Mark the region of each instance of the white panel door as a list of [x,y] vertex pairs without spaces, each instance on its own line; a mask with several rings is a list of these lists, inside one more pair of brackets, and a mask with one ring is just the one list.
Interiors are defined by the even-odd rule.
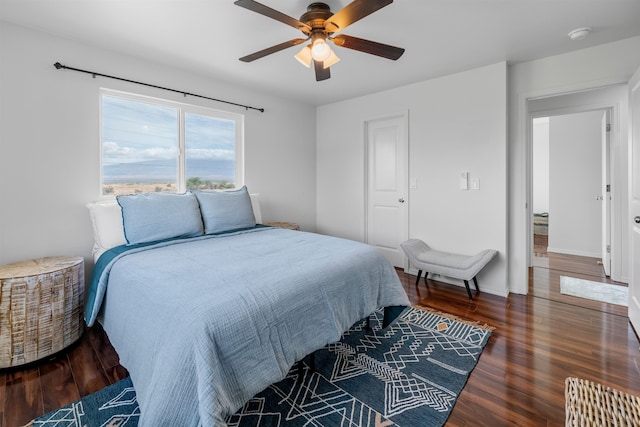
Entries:
[[610,158],[610,109],[603,112],[601,121],[602,137],[602,244],[602,263],[605,274],[608,278],[610,276],[611,262],[611,207],[610,174],[609,170]]
[[630,187],[630,218],[632,222],[631,227],[631,270],[629,286],[629,307],[628,312],[630,321],[634,328],[636,333],[640,333],[640,67],[629,82],[629,89],[631,132],[631,162],[629,174],[631,178]]
[[367,175],[367,198],[366,241],[377,248],[394,266],[405,267],[405,257],[399,245],[407,238],[408,233],[407,202],[406,198],[407,182],[408,147],[406,125],[406,117],[402,116],[366,121]]

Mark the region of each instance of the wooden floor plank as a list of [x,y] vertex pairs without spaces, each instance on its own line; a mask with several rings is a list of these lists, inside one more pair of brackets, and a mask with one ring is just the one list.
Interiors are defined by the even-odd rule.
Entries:
[[83,396],[93,393],[109,385],[110,383],[103,369],[98,356],[94,351],[89,339],[85,333],[80,340],[70,348],[68,355],[71,369],[80,395]]
[[24,425],[34,418],[34,414],[43,414],[43,400],[40,382],[39,369],[38,365],[31,365],[23,369],[12,369],[7,372],[4,421],[3,426],[11,427]]
[[128,371],[121,366],[119,362],[119,356],[113,348],[106,334],[99,323],[96,322],[95,326],[86,330],[85,332],[90,342],[93,349],[96,354],[105,373],[110,383],[114,383],[128,376]]
[[80,394],[72,373],[67,354],[63,354],[48,363],[42,364],[40,368],[41,383],[43,396],[43,407],[44,413],[52,411],[80,399]]
[[0,427],[5,425],[3,421],[6,410],[5,406],[6,398],[6,380],[7,376],[5,371],[0,370]]

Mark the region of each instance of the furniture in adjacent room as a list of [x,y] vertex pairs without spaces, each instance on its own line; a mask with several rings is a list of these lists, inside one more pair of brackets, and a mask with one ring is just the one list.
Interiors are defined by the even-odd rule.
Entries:
[[84,293],[84,258],[62,256],[34,259],[0,266],[0,368],[14,367],[38,360],[62,350],[80,338],[84,328],[83,315]]
[[425,271],[425,281],[429,273],[440,274],[445,276],[463,280],[470,300],[473,299],[468,281],[473,279],[476,290],[479,291],[477,279],[477,275],[497,254],[497,250],[487,249],[479,252],[472,256],[449,253],[432,249],[423,241],[419,239],[410,239],[400,244],[403,250],[413,265],[419,270],[417,275],[416,286],[421,278],[422,271]]

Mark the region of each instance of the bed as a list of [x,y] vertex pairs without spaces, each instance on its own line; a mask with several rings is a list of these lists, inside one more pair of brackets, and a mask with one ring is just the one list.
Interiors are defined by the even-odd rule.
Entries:
[[[167,209],[167,197],[142,195],[118,199],[126,243],[110,248],[102,247],[91,280],[85,316],[88,326],[99,320],[120,357],[121,364],[128,369],[137,394],[141,412],[139,425],[226,426],[225,418],[235,412],[245,401],[286,375],[294,363],[327,344],[336,341],[353,324],[381,307],[393,308],[397,311],[410,304],[395,270],[373,247],[358,242],[310,233],[257,225],[248,193],[244,188],[233,192],[173,195]],[[170,204],[181,197],[179,207]]]

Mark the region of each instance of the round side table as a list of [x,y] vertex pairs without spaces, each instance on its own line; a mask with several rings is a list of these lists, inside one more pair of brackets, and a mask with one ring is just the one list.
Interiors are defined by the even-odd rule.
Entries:
[[48,356],[63,349],[77,340],[82,334],[84,328],[83,315],[84,293],[84,259],[80,257],[48,257],[14,263],[0,266],[0,368],[19,366]]

